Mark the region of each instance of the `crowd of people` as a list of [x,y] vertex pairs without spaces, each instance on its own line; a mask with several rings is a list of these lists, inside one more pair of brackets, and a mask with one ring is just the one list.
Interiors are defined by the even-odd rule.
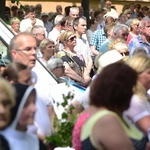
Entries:
[[12,62],[7,65],[5,62],[1,65],[0,76],[0,150],[45,150],[51,147],[46,147],[46,137],[50,136],[54,131],[54,121],[57,113],[55,108],[56,104],[51,92],[52,86],[65,81],[70,81],[84,87],[86,91],[76,96],[71,103],[66,109],[73,106],[72,114],[79,114],[72,132],[72,147],[76,150],[136,150],[150,150],[150,48],[150,7],[132,3],[123,7],[122,13],[118,14],[116,8],[112,5],[112,1],[106,0],[104,8],[95,10],[91,9],[89,13],[89,30],[87,27],[87,18],[83,15],[84,9],[80,6],[68,6],[64,8],[65,12],[63,15],[63,9],[61,5],[56,5],[56,12],[42,12],[42,5],[31,6],[27,5],[22,9],[12,5],[12,8],[6,7],[4,20],[14,35],[9,44],[9,52],[12,58]]

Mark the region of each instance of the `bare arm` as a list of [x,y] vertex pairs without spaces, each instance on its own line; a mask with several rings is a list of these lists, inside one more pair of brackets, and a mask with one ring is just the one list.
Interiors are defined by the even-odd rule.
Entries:
[[95,46],[90,46],[91,52],[96,56],[100,53],[97,51]]
[[142,118],[136,122],[135,123],[139,129],[140,128],[146,135],[148,132],[148,128],[150,128],[150,115],[148,116],[146,116]]
[[88,63],[86,68],[87,68],[88,73],[90,73],[93,66],[93,61],[91,55],[89,55],[88,58]]

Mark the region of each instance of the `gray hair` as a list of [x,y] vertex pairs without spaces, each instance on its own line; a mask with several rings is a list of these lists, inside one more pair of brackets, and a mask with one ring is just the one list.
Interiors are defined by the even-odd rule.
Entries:
[[63,63],[62,59],[55,57],[51,58],[48,60],[46,67],[47,65],[47,67],[50,71],[57,67],[59,64],[63,64]]
[[31,32],[33,34],[35,34],[40,33],[40,29],[44,29],[43,30],[45,29],[40,25],[36,25],[32,27]]
[[61,25],[61,22],[64,16],[62,15],[57,15],[54,20],[54,25]]
[[118,24],[114,26],[113,32],[113,36],[116,36],[117,37],[120,33],[122,30],[128,30],[128,26],[124,24]]
[[79,8],[77,7],[71,7],[70,9],[70,13],[74,12],[73,11],[73,10],[77,10],[79,13]]
[[139,26],[140,27],[144,27],[147,21],[148,23],[150,20],[150,18],[149,17],[145,17],[140,21]]

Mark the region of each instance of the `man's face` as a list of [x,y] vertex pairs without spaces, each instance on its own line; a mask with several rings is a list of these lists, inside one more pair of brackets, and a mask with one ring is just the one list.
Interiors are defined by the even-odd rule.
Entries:
[[85,34],[87,29],[87,25],[86,20],[85,20],[81,18],[79,20],[79,24],[76,26],[75,27],[76,31],[81,35],[81,34]]
[[12,56],[14,60],[14,61],[22,63],[26,65],[30,68],[33,68],[35,66],[36,58],[36,53],[37,55],[36,50],[37,46],[35,38],[29,35],[22,35],[16,39],[16,42],[17,48],[12,50]]
[[79,11],[77,10],[72,10],[71,14],[70,12],[70,17],[75,18],[79,17]]
[[35,33],[35,37],[37,41],[38,46],[39,45],[41,41],[45,38],[45,30],[42,28],[41,27],[36,35]]
[[34,20],[35,18],[35,13],[33,12],[29,12],[28,15],[31,20]]
[[150,37],[150,21],[149,21],[145,22],[144,28],[143,26],[142,28],[142,34],[146,37]]

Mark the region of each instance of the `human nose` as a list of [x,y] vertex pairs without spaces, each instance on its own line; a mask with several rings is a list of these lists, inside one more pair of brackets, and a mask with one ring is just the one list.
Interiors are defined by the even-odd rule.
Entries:
[[0,114],[4,114],[6,109],[4,107],[0,102]]

